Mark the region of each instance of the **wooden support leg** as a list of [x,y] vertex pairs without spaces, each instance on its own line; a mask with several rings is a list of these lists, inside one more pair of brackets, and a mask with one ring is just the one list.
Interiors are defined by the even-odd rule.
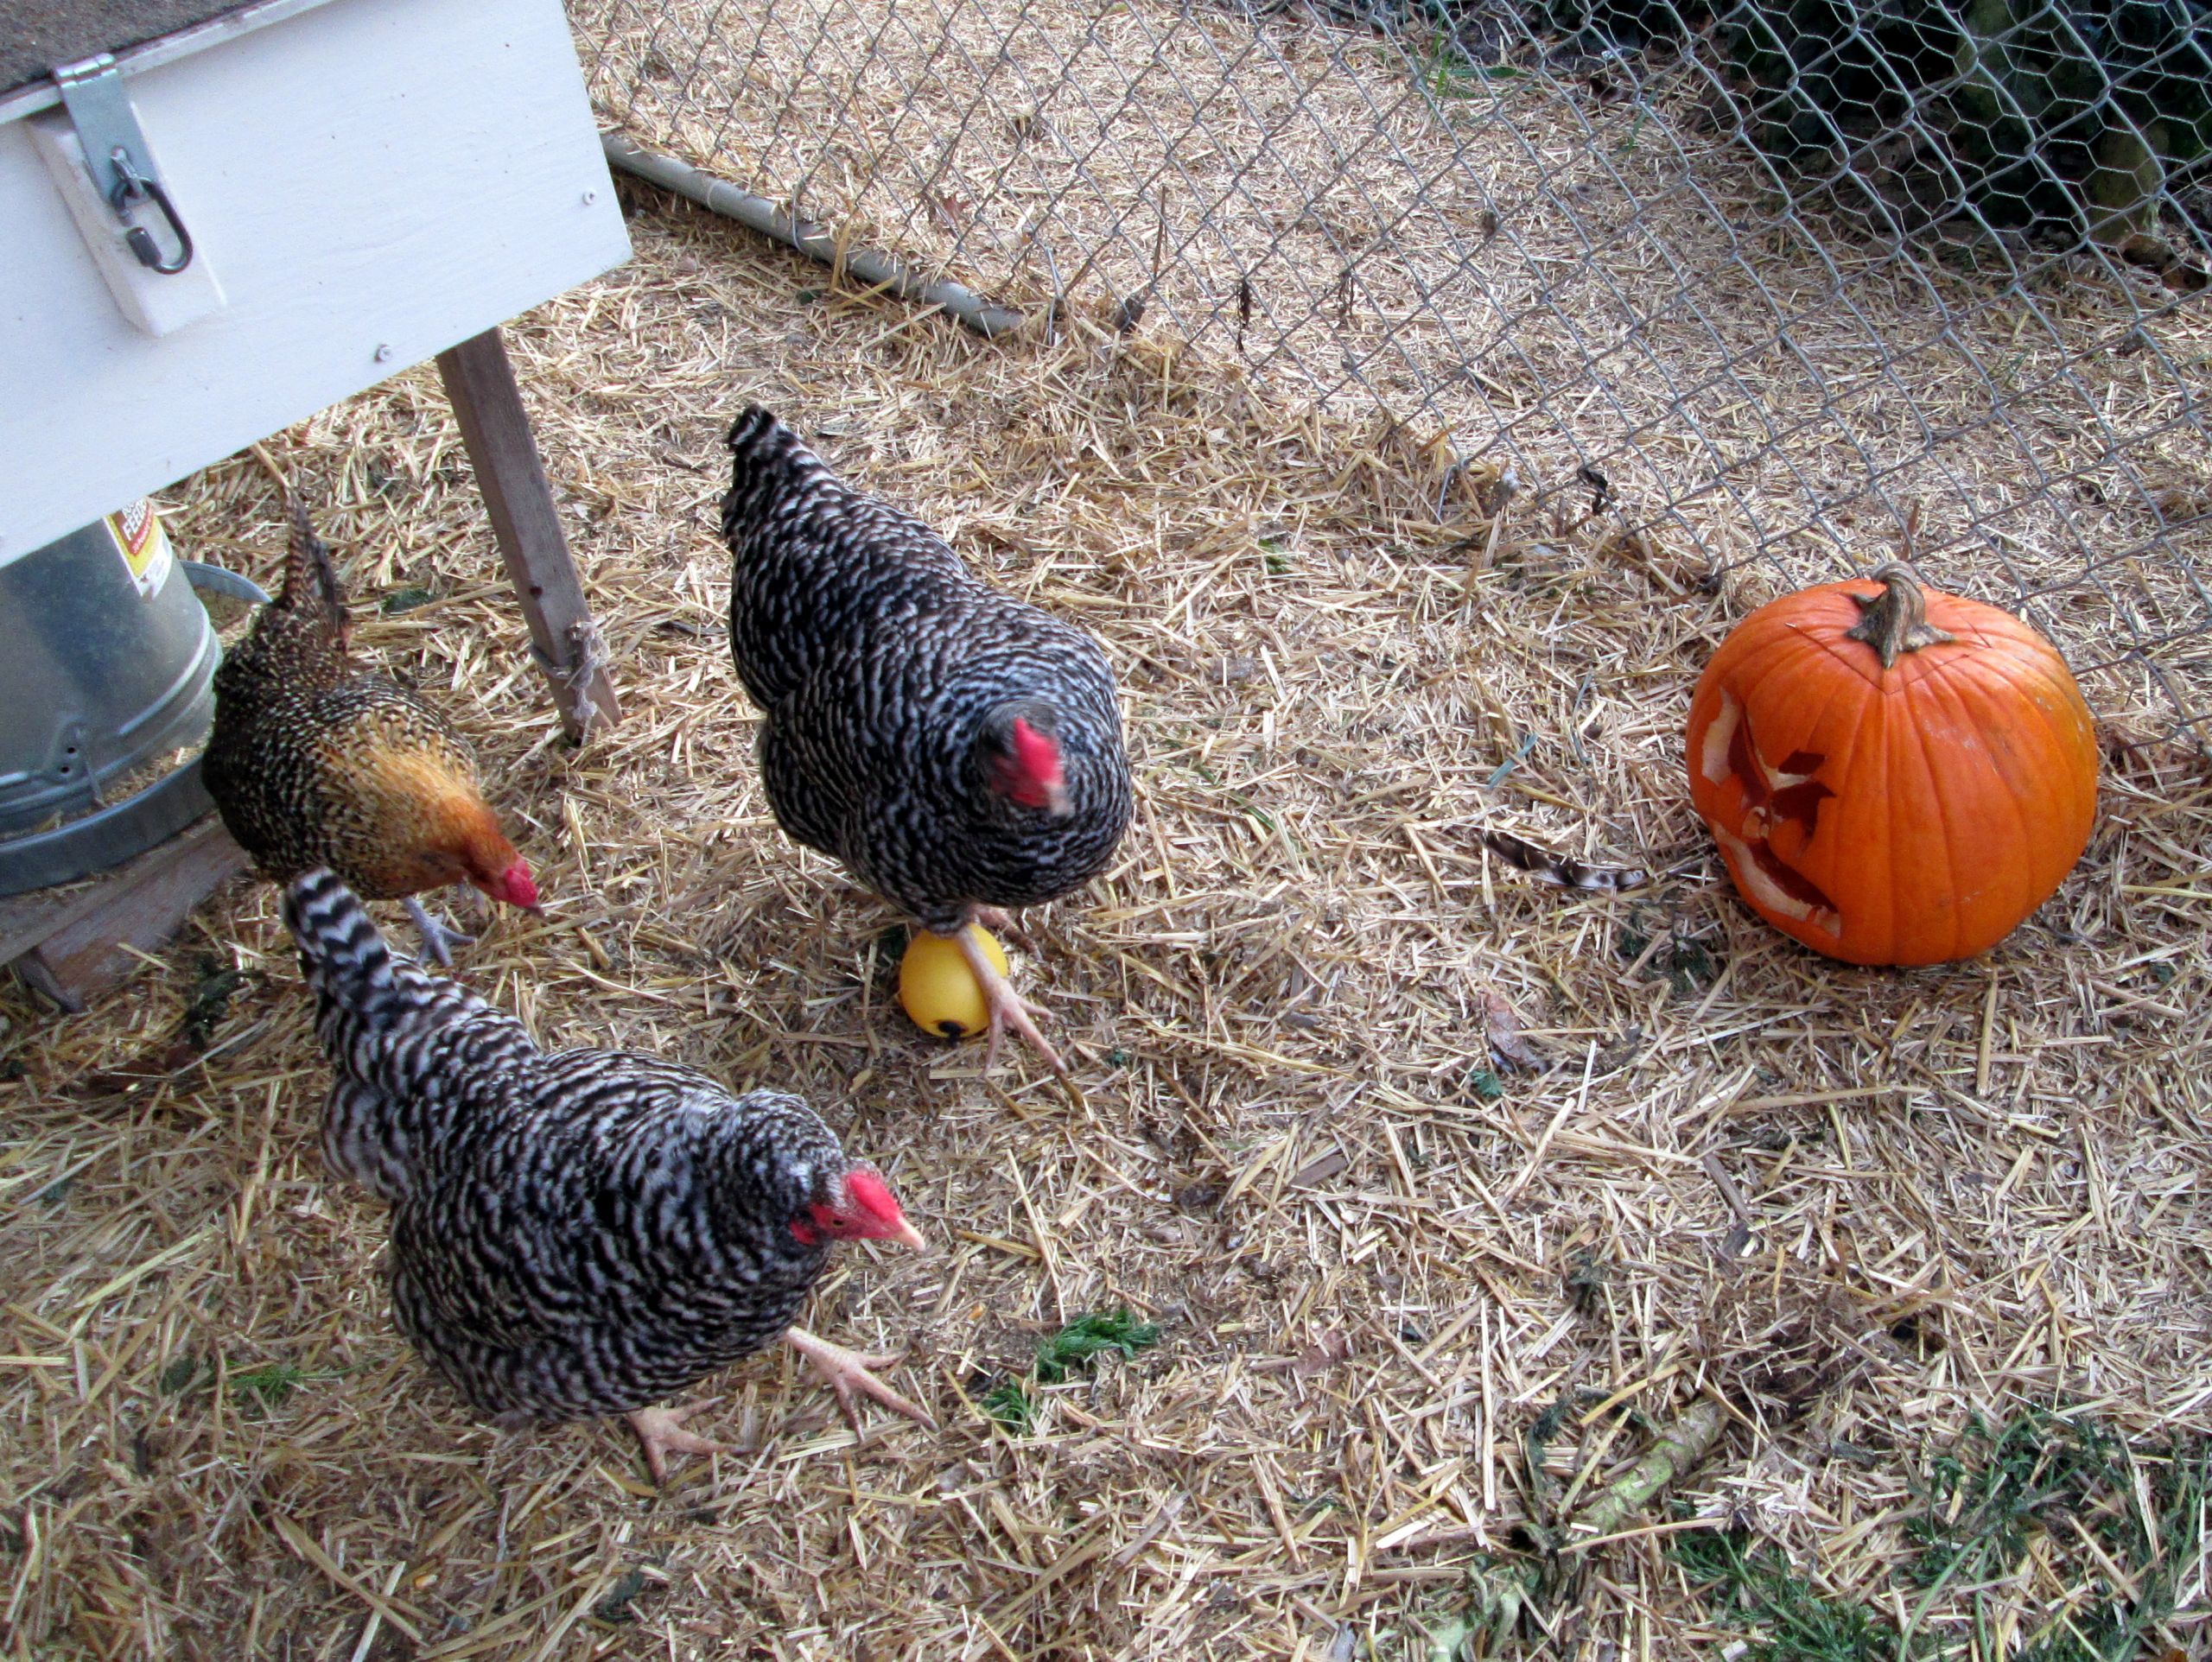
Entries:
[[593,622],[499,331],[495,327],[461,343],[437,357],[443,384],[454,409],[506,568],[532,635],[534,655],[551,688],[567,734],[579,742],[620,719],[620,707],[607,671],[605,650]]

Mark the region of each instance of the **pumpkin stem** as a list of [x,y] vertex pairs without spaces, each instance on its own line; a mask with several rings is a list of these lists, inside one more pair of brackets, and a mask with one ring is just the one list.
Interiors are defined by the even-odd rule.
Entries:
[[1876,597],[1852,596],[1862,613],[1861,622],[1846,633],[1846,638],[1872,645],[1885,670],[1893,667],[1899,655],[1955,640],[1955,637],[1927,623],[1924,595],[1916,573],[1903,561],[1891,561],[1876,568],[1870,575],[1885,585],[1884,593]]

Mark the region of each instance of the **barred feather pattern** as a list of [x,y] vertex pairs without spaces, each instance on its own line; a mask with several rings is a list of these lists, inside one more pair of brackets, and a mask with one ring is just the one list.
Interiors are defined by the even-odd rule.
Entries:
[[214,677],[215,715],[202,759],[202,777],[226,828],[266,876],[284,882],[317,866],[329,866],[368,899],[394,899],[439,885],[410,863],[409,795],[363,769],[364,758],[405,758],[477,796],[475,761],[465,739],[442,714],[400,683],[353,663],[342,594],[329,554],[296,501],[285,584],[245,639],[226,654]]
[[[734,473],[721,523],[734,560],[730,621],[733,653],[741,678],[764,714],[759,755],[770,804],[789,835],[842,861],[858,879],[941,934],[958,929],[978,904],[1007,908],[1042,903],[1073,891],[1103,870],[1131,819],[1133,798],[1112,670],[1100,646],[1084,631],[977,580],[944,539],[913,516],[849,486],[768,410],[748,408],[728,434]],[[1063,817],[1016,803],[986,783],[977,744],[987,722],[1012,704],[1041,708],[1060,745],[1071,812]]]
[[334,1170],[371,1189],[391,1206],[387,1267],[397,1324],[428,1363],[477,1409],[512,1424],[629,1412],[674,1392],[781,1336],[826,1263],[827,1246],[802,1244],[789,1226],[851,1168],[835,1135],[799,1098],[766,1090],[734,1097],[705,1074],[649,1056],[589,1049],[542,1052],[518,1020],[390,950],[355,895],[331,872],[317,870],[291,885],[284,910],[318,1005],[317,1032],[336,1073],[324,1120],[324,1156]]

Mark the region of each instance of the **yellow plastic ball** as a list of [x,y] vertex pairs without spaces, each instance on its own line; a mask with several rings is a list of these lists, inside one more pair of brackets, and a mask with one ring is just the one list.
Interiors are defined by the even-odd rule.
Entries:
[[[957,939],[917,929],[912,935],[900,965],[899,991],[900,1003],[912,1019],[926,1031],[948,1039],[965,1038],[985,1031],[989,1022],[984,992],[969,967]],[[1009,963],[996,939],[979,926],[971,926],[982,940],[987,957],[1003,976]]]

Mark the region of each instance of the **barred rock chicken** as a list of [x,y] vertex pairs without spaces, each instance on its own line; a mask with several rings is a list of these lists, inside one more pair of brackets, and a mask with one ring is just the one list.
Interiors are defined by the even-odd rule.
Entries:
[[977,923],[1006,925],[1004,909],[1042,903],[1072,891],[1105,868],[1132,815],[1132,793],[1111,667],[1085,632],[977,580],[942,537],[911,515],[846,485],[772,413],[747,408],[728,435],[734,470],[721,524],[734,561],[729,625],[737,672],[764,713],[759,753],[769,803],[787,834],[842,861],[855,877],[941,936],[955,936],[989,1009],[988,1067],[1009,1024],[1058,1072],[1066,1070],[978,939]]
[[924,1243],[874,1169],[845,1157],[835,1135],[798,1098],[764,1090],[734,1098],[704,1074],[650,1056],[596,1049],[542,1052],[518,1021],[390,951],[356,897],[328,870],[316,869],[291,885],[284,912],[318,1004],[317,1032],[337,1074],[324,1112],[323,1156],[334,1171],[368,1187],[392,1208],[387,1267],[397,1325],[432,1367],[477,1408],[506,1426],[624,1413],[636,1430],[656,1481],[664,1481],[665,1452],[711,1452],[719,1446],[680,1428],[684,1413],[650,1405],[781,1337],[821,1371],[857,1427],[856,1391],[927,1425],[931,1419],[869,1371],[897,1359],[860,1355],[790,1325],[838,1237],[886,1239],[919,1249]]
[[329,866],[365,898],[404,900],[430,955],[450,967],[448,942],[469,941],[423,908],[416,895],[466,880],[492,898],[537,912],[539,900],[531,874],[484,799],[468,745],[446,718],[396,681],[352,662],[345,599],[327,548],[314,532],[303,504],[294,499],[284,587],[215,674],[216,711],[201,772],[226,827],[265,875],[282,883],[315,866]]

